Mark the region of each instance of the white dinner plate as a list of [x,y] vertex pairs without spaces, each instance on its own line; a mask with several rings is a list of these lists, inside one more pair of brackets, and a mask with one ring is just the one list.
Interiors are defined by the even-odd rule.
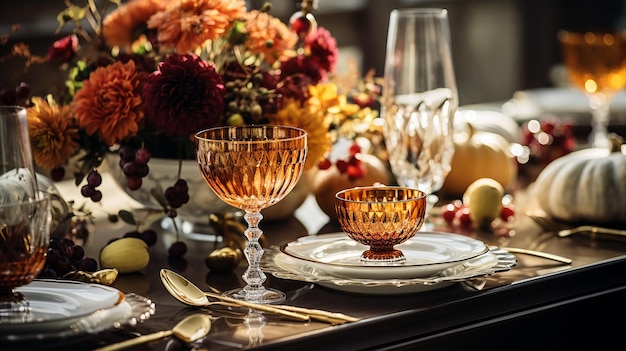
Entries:
[[[554,88],[541,88],[518,91],[514,93],[513,97],[502,106],[502,112],[512,117],[519,122],[523,122],[538,117],[543,114],[553,114],[571,117],[573,122],[586,123],[590,121],[591,115],[587,97],[578,89],[571,87],[556,87]],[[619,120],[623,119],[622,117],[626,112],[626,91],[618,91],[612,100],[610,107],[610,111]]]
[[138,322],[149,318],[154,312],[154,305],[150,300],[135,294],[124,294],[118,290],[108,286],[68,280],[59,280],[37,279],[27,285],[17,288],[16,291],[22,294],[29,301],[30,310],[26,316],[20,320],[0,320],[0,341],[15,342],[20,342],[53,338],[66,338],[81,335],[87,333],[96,333],[110,328]]
[[293,258],[281,252],[276,248],[267,248],[261,263],[262,270],[278,278],[314,283],[335,290],[359,294],[378,295],[408,294],[440,289],[465,280],[488,276],[500,272],[508,271],[518,263],[515,256],[507,251],[500,248],[492,248],[487,252],[474,258],[456,264],[438,273],[428,277],[405,279],[369,279],[347,278],[338,277],[320,269],[318,265],[314,265],[309,262]]
[[420,232],[415,236],[394,248],[402,251],[407,260],[403,263],[365,263],[360,260],[361,255],[368,247],[351,239],[344,233],[339,233],[305,236],[281,246],[281,251],[287,255],[299,260],[304,261],[324,271],[339,277],[373,279],[412,278],[429,276],[450,267],[488,252],[488,246],[482,241],[458,234],[433,232]]

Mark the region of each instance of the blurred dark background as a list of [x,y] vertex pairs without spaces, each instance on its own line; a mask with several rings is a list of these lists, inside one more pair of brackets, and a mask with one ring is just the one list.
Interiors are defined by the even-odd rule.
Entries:
[[[427,0],[318,0],[319,7],[315,13],[319,25],[329,29],[340,45],[342,62],[339,69],[345,69],[345,62],[348,57],[355,60],[362,72],[372,68],[381,76],[383,69],[387,25],[390,12],[395,8],[418,7],[441,7],[449,9],[454,60],[461,105],[508,100],[516,90],[553,86],[559,82],[558,69],[561,59],[556,34],[559,29],[569,29],[599,27],[624,27],[626,0],[449,0],[445,1]],[[68,33],[64,32],[55,37],[54,32],[57,26],[56,14],[65,8],[64,0],[3,0],[0,4],[0,35],[10,34],[12,24],[21,24],[20,30],[12,35],[8,43],[0,46],[0,57],[5,57],[13,42],[27,42],[34,54],[44,55],[54,39]],[[4,86],[18,83],[24,79],[35,80],[45,89],[51,74],[49,68],[33,67],[26,76],[21,71],[19,60],[4,60],[0,61],[0,85]],[[285,21],[297,10],[298,0],[269,0],[273,5],[273,14]],[[250,7],[259,7],[267,0],[248,0]],[[84,4],[86,0],[71,0],[78,5]]]

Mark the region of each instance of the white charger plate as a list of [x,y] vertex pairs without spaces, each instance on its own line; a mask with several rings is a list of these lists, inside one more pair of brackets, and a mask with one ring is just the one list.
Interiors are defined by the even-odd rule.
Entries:
[[20,320],[0,320],[0,341],[17,342],[55,338],[65,338],[90,333],[96,333],[111,328],[134,323],[148,319],[155,311],[154,305],[150,300],[136,294],[124,294],[118,290],[108,286],[68,280],[58,280],[38,279],[15,290],[24,295],[29,302],[30,310],[26,316]]
[[373,295],[383,295],[406,294],[424,292],[443,288],[462,281],[488,276],[500,272],[508,271],[518,263],[514,255],[501,248],[493,248],[483,254],[455,265],[429,277],[405,279],[369,279],[347,278],[338,277],[320,269],[318,265],[313,265],[306,261],[296,259],[281,252],[276,248],[267,248],[260,264],[263,271],[279,278],[314,283],[335,290],[351,293]]
[[467,260],[474,258],[487,252],[488,248],[486,244],[479,240],[458,234],[434,232],[420,232],[415,236],[394,248],[402,251],[407,260],[403,263],[365,263],[360,260],[361,253],[369,248],[351,239],[344,233],[339,233],[305,236],[281,246],[280,250],[285,254],[335,276],[349,278],[378,279],[403,278],[412,278],[429,276]]

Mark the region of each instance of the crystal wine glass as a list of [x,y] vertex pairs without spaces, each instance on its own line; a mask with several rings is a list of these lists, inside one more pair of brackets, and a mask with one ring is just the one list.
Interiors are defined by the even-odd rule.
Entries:
[[616,92],[626,87],[626,32],[609,31],[599,32],[590,32],[586,31],[580,32],[562,30],[557,34],[561,44],[564,63],[571,83],[586,94],[592,114],[592,128],[588,143],[593,147],[608,147],[610,143],[607,133],[610,117],[609,107]]
[[458,96],[451,53],[451,44],[448,20],[448,14],[446,9],[407,9],[393,10],[390,15],[387,41],[381,114],[385,118],[384,135],[391,168],[399,186],[417,188],[428,194],[427,200],[428,205],[426,222],[422,228],[429,229],[433,227],[428,221],[428,212],[439,198],[433,194],[441,188],[451,167],[451,162],[454,151],[453,132],[454,118],[458,105]]
[[29,283],[39,274],[45,263],[45,255],[49,239],[50,219],[50,198],[48,194],[39,193],[30,145],[25,108],[14,106],[0,106],[0,321],[9,322],[19,322],[28,318],[29,304],[25,297],[13,289]]
[[285,294],[278,290],[264,287],[265,275],[259,266],[264,251],[258,240],[263,232],[258,226],[263,217],[259,211],[280,201],[294,188],[303,171],[307,153],[307,133],[302,129],[286,126],[260,125],[256,126],[220,127],[199,131],[195,136],[195,142],[197,161],[204,179],[217,196],[230,205],[245,211],[244,218],[249,225],[244,234],[249,239],[244,253],[249,265],[241,278],[248,284],[244,287],[225,292],[227,296],[255,303],[277,303],[285,300]]

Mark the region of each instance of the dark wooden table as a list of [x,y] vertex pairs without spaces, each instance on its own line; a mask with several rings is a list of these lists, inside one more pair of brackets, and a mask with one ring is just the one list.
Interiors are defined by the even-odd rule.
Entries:
[[[514,237],[497,236],[491,231],[465,233],[493,245],[528,248],[573,258],[573,264],[566,265],[527,255],[517,255],[518,263],[512,270],[485,278],[480,285],[459,283],[441,289],[405,295],[360,295],[341,292],[302,282],[277,279],[269,275],[266,284],[288,292],[288,304],[346,313],[363,319],[357,322],[336,326],[315,322],[306,323],[294,322],[267,315],[263,323],[254,325],[257,319],[236,315],[224,316],[224,311],[203,310],[215,317],[210,334],[195,349],[218,350],[252,349],[259,350],[378,350],[396,349],[418,350],[481,349],[563,348],[580,349],[587,346],[596,349],[622,342],[622,320],[626,309],[626,242],[596,239],[583,235],[561,238],[542,229],[528,217],[518,213]],[[166,247],[174,238],[171,233],[162,232],[157,245],[150,248],[152,262],[140,273],[119,276],[114,286],[127,293],[134,292],[149,298],[155,303],[156,313],[148,320],[138,325],[84,337],[74,346],[80,349],[90,349],[132,337],[170,328],[185,316],[199,311],[183,305],[170,296],[161,283],[158,273],[161,268],[169,268],[182,274],[207,291],[210,286],[223,290],[241,286],[241,268],[230,274],[210,273],[203,259],[215,247],[215,243],[188,240],[189,251],[184,260],[172,261],[167,258]],[[262,222],[261,226],[271,244],[279,245],[304,235],[336,232],[339,228],[319,210],[313,198],[309,198],[294,216],[278,222]],[[110,225],[101,217],[93,229],[92,237],[86,245],[88,255],[94,255],[110,237],[119,236],[128,228],[121,224]],[[174,339],[165,339],[138,348],[142,350],[175,350],[189,348]],[[117,200],[116,205],[125,206],[128,202]],[[40,344],[55,347],[53,343]]]

